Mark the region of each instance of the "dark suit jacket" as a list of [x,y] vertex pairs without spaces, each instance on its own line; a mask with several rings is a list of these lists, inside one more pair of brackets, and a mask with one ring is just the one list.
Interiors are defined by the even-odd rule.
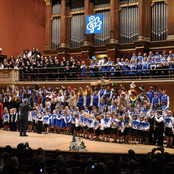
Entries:
[[28,120],[28,111],[33,110],[35,110],[35,108],[31,108],[28,104],[24,103],[21,103],[19,107],[20,112],[19,119],[22,120]]

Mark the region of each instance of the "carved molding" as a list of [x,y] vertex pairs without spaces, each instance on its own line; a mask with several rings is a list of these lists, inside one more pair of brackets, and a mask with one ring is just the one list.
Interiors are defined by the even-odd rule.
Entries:
[[122,8],[127,7],[134,6],[138,6],[139,2],[131,2],[129,3],[128,3],[120,5],[120,6],[119,10],[122,10]]
[[51,0],[45,0],[45,2],[47,6],[51,5]]
[[155,5],[153,4],[159,2],[163,2],[167,4],[169,3],[165,0],[153,0],[151,4],[151,6]]
[[110,6],[107,6],[103,7],[99,7],[94,9],[94,12],[99,11],[109,10],[110,8]]

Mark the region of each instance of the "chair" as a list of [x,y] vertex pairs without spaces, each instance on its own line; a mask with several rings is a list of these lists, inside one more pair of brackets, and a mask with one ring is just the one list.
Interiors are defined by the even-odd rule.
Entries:
[[72,174],[80,174],[81,172],[81,171],[80,167],[73,167],[71,168],[72,170]]
[[81,161],[77,160],[70,160],[65,162],[67,163],[67,164],[70,168],[75,167],[80,167]]

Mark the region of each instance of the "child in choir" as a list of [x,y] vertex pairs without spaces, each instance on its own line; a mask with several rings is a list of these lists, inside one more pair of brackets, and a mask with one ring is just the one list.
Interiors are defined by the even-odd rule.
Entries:
[[32,112],[30,112],[32,111],[28,112],[28,132],[32,132]]
[[167,148],[172,148],[173,138],[172,128],[172,124],[174,120],[171,114],[171,110],[169,110],[168,109],[167,114],[165,118],[165,126],[164,124],[165,128],[165,135],[167,138]]
[[42,114],[44,113],[44,110],[42,102],[40,105],[39,103],[39,109]]
[[94,115],[92,114],[89,115],[88,124],[89,138],[91,140],[93,140],[94,134]]
[[36,122],[37,115],[36,110],[35,110],[31,112],[33,123],[33,131],[36,132],[37,128],[37,120]]
[[96,116],[96,119],[94,123],[94,127],[96,139],[96,141],[99,141],[100,140],[99,135],[100,137],[100,127],[99,126],[100,116]]
[[107,102],[108,111],[111,112],[111,105],[112,107],[111,103],[111,99],[108,99]]
[[103,113],[103,108],[105,104],[104,103],[104,99],[102,98],[101,97],[98,108],[99,113]]
[[115,73],[116,69],[114,65],[114,63],[113,61],[110,69],[111,74],[110,72],[110,74],[111,78],[115,77]]
[[40,111],[38,109],[37,114],[37,119],[36,117],[37,125],[37,132],[38,134],[42,134],[42,129],[43,121],[43,117]]
[[88,113],[86,112],[84,112],[82,120],[82,124],[81,122],[83,129],[83,136],[84,138],[88,137],[87,124],[88,126]]
[[89,114],[88,106],[86,104],[84,107],[84,112],[88,113]]
[[132,120],[128,112],[126,112],[124,116],[124,129],[125,143],[128,144],[130,143],[131,135],[131,126]]
[[124,121],[122,116],[119,116],[118,119],[118,135],[119,143],[123,143],[123,139],[124,125]]
[[71,119],[70,110],[66,111],[66,114],[64,120],[65,120],[66,134],[70,134],[71,123]]
[[167,94],[167,90],[163,90],[163,95],[161,97],[161,101],[165,101],[167,106],[168,108],[170,104],[170,100],[168,95]]
[[164,119],[162,114],[162,110],[157,110],[157,113],[154,119],[155,119],[155,133],[156,137],[158,140],[157,146],[158,145],[159,146],[163,146],[163,140],[164,126]]
[[50,119],[49,120],[49,132],[51,132],[52,124],[52,117],[51,110],[44,110],[47,112]]
[[143,142],[143,131],[144,121],[144,117],[141,115],[138,122],[138,129],[137,134],[138,136],[137,137],[139,141],[139,144],[142,144]]
[[137,118],[138,120],[142,114],[141,115],[140,110],[136,110]]
[[118,115],[114,114],[111,120],[111,133],[114,140],[113,142],[116,143],[117,141],[117,129],[118,123],[117,116]]
[[158,96],[158,92],[155,92],[154,95],[153,99],[152,97],[152,102],[151,107],[154,108],[155,108],[156,103],[157,104],[160,105],[160,98]]
[[92,97],[92,106],[96,106],[94,107],[98,108],[99,102],[99,100],[98,91],[94,91],[94,93]]
[[136,144],[136,142],[135,142],[137,137],[137,133],[138,125],[137,115],[135,113],[132,117],[131,130],[131,134],[132,138],[131,136],[132,140],[132,144]]
[[86,105],[89,109],[90,106],[92,106],[92,98],[91,91],[89,90],[87,91],[86,100]]
[[162,102],[161,100],[161,108],[163,112],[164,113],[167,107],[167,102],[163,100]]
[[9,112],[7,110],[4,114],[3,112],[3,118],[4,130],[7,131],[8,131],[9,125]]
[[79,117],[80,123],[79,127],[80,129],[80,133],[82,137],[83,135],[82,136],[83,132],[83,118],[84,110],[81,110]]
[[16,111],[18,110],[15,108],[13,108],[13,113],[12,118],[11,122],[12,120],[12,131],[16,131],[17,127],[17,125],[18,115]]
[[149,132],[149,144],[151,145],[155,145],[156,140],[156,136],[154,130],[155,119],[154,121],[155,115],[154,110],[151,110],[148,118],[149,118],[150,129]]
[[116,103],[117,102],[112,102],[111,109],[111,111],[115,111],[118,107]]
[[49,121],[50,119],[47,112],[45,111],[43,116],[43,120],[44,130],[45,130],[44,134],[48,134],[49,130],[49,126],[48,128],[49,124]]
[[46,103],[45,109],[48,113],[49,110],[51,113],[51,108],[49,103]]
[[71,125],[72,135],[75,135],[75,118],[76,112],[74,110],[71,115]]
[[12,127],[13,119],[13,109],[10,109],[9,118],[9,123],[10,131],[12,131]]
[[60,125],[61,131],[62,129],[64,134],[65,130],[65,122],[66,110],[63,110],[63,112],[60,118],[61,119],[60,121]]
[[78,136],[79,136],[80,132],[80,122],[79,115],[76,111],[75,113],[75,135]]
[[149,133],[150,127],[149,118],[147,117],[145,117],[144,121],[145,119],[143,129],[143,135],[145,139],[145,144],[148,144],[149,142]]
[[84,94],[83,96],[83,92],[80,92],[78,98],[77,105],[79,109],[79,110],[83,110],[84,108],[85,103],[86,105]]
[[104,137],[104,133],[105,127],[104,129],[105,124],[104,117],[105,119],[104,115],[100,115],[99,128],[100,126],[100,140],[103,141],[104,141],[105,135]]
[[61,124],[61,112],[62,111],[58,110],[56,112],[57,117],[56,118],[57,132],[57,133],[61,133],[60,122]]
[[56,110],[53,110],[53,113],[51,117],[52,124],[53,128],[53,132],[56,132],[57,130],[56,131],[57,127],[57,117]]
[[81,71],[81,75],[82,77],[86,77],[87,76],[86,69],[87,71],[87,67],[84,60],[83,62],[82,60],[82,63],[80,67]]
[[110,112],[109,114],[107,111],[106,116],[104,120],[105,124],[105,137],[107,142],[110,142],[110,131],[111,121]]

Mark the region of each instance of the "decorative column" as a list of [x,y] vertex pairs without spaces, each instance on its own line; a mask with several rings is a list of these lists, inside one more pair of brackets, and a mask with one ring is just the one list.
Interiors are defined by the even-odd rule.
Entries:
[[117,41],[115,40],[116,34],[116,0],[111,0],[110,3],[110,43],[114,43]]
[[70,2],[67,2],[66,5],[66,31],[67,29],[66,34],[66,46],[69,47],[70,47],[70,40],[71,26],[71,19],[70,10],[71,12],[70,6]]
[[116,18],[115,17],[116,30],[115,35],[116,43],[119,43],[120,31],[120,0],[116,0],[115,5],[116,7],[115,12],[115,16]]
[[[84,10],[85,8],[84,21],[84,33],[87,33],[86,32],[86,16],[91,15],[95,14],[94,13],[94,4],[93,0],[85,0],[85,4],[84,2],[85,5]],[[85,34],[84,37],[84,45],[93,45],[94,37],[94,35],[92,34],[85,35],[87,34]]]
[[61,30],[60,43],[60,47],[66,47],[66,40],[67,42],[66,38],[66,34],[67,30],[65,29],[67,29],[66,24],[66,0],[61,0]]
[[143,11],[147,11],[143,8],[145,8],[144,2],[146,1],[142,0],[139,0],[138,7],[138,14],[139,18],[138,25],[138,31],[139,35],[138,36],[138,40],[144,40],[144,29],[146,25],[144,22],[145,22],[145,12]]
[[46,21],[45,26],[45,50],[51,49],[51,19],[52,9],[52,5],[51,0],[45,0],[46,4],[46,18],[45,23]]
[[167,0],[168,4],[168,19],[167,24],[168,32],[167,35],[168,33],[167,40],[174,40],[174,1],[172,0]]

